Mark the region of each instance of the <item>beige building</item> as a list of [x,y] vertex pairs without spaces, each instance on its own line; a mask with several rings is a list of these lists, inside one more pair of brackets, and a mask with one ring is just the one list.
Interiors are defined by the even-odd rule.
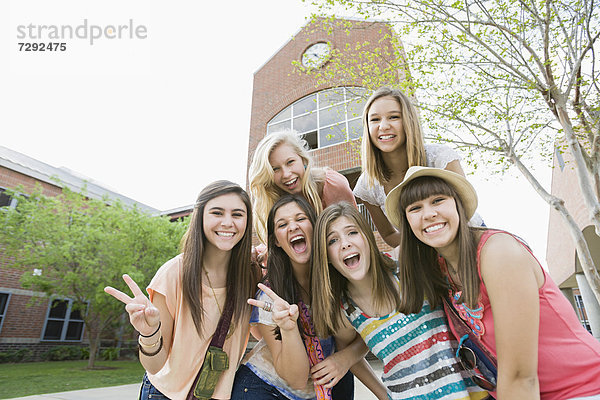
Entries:
[[[574,242],[559,213],[551,207],[549,218],[547,252],[546,258],[551,276],[575,308],[582,323],[600,341],[600,307],[583,273],[578,259]],[[600,241],[591,222],[588,210],[585,206],[570,154],[555,152],[552,179],[552,194],[564,200],[566,206],[586,239],[596,267],[600,266]]]

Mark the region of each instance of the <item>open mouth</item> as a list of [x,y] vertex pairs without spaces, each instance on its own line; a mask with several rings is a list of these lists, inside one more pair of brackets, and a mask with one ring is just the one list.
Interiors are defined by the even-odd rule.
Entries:
[[290,243],[292,248],[296,253],[300,254],[305,252],[307,248],[307,243],[305,238],[303,235],[299,235],[290,239]]
[[358,253],[353,253],[344,258],[344,263],[347,267],[352,268],[356,267],[359,263],[360,259],[360,254]]
[[445,223],[438,223],[440,224],[433,225],[426,228],[423,230],[427,233],[433,233],[438,231],[444,227],[445,225]]
[[296,178],[293,179],[289,181],[284,183],[285,186],[289,188],[293,188],[296,184],[298,180],[297,176]]

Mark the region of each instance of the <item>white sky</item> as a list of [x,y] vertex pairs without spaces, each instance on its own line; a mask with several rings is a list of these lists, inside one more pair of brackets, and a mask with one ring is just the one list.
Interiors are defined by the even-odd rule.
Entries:
[[[0,144],[57,167],[65,166],[136,200],[161,210],[165,210],[193,203],[199,191],[207,184],[217,179],[228,179],[245,186],[245,181],[253,73],[304,25],[311,9],[299,0],[276,0],[209,2],[186,0],[157,1],[123,0],[2,0],[0,7]],[[517,173],[504,177],[476,174],[470,178],[480,196],[479,212],[489,226],[507,229],[526,238],[541,261],[545,260],[548,213],[548,206]],[[35,41],[17,38],[17,25],[82,25],[86,18],[89,26],[126,25],[132,18],[134,26],[144,25],[147,30],[147,39],[99,39],[91,46],[86,39],[66,39],[66,52],[18,52],[18,42]],[[550,169],[542,169],[542,183],[549,187]]]

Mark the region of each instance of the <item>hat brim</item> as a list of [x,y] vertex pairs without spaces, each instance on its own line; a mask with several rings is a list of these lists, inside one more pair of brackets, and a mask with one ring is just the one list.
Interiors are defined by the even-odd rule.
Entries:
[[408,170],[403,181],[394,188],[388,195],[385,202],[386,213],[391,223],[396,227],[400,227],[404,211],[399,208],[399,201],[402,191],[407,184],[416,178],[426,176],[436,177],[442,179],[453,187],[458,194],[465,210],[468,219],[470,219],[476,211],[478,202],[477,195],[475,190],[465,177],[457,173],[443,169],[427,167],[414,166]]

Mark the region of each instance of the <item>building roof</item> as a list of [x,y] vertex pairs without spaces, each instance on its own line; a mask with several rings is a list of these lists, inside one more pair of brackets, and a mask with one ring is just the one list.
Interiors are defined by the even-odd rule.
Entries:
[[85,187],[87,196],[91,198],[100,199],[107,197],[111,200],[119,200],[125,205],[131,207],[135,205],[140,209],[146,212],[154,214],[160,214],[159,210],[120,194],[109,188],[105,185],[93,180],[67,168],[63,167],[57,168],[23,154],[2,146],[0,146],[0,166],[13,170],[41,181],[55,186],[66,187],[75,192],[81,192]]

